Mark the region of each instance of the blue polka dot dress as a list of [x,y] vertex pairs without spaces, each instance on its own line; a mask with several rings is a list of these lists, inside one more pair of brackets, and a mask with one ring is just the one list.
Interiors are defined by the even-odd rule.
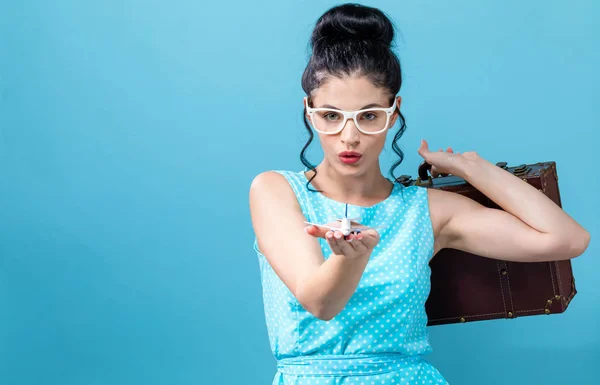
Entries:
[[[254,248],[258,255],[263,292],[264,309],[271,349],[277,361],[277,368],[272,385],[379,385],[448,384],[441,374],[422,357],[431,351],[426,327],[427,319],[425,305],[430,289],[430,274],[429,261],[433,252],[433,232],[429,214],[426,187],[395,185],[388,199],[370,207],[348,205],[348,218],[357,218],[364,226],[379,226],[380,241],[374,249],[356,290],[343,310],[329,321],[321,320],[305,310],[276,274],[254,240]],[[284,176],[293,188],[307,222],[325,223],[344,215],[345,203],[335,201],[318,192],[312,192],[306,188],[307,179],[303,171],[276,171]],[[325,239],[319,239],[325,259],[332,253]]]

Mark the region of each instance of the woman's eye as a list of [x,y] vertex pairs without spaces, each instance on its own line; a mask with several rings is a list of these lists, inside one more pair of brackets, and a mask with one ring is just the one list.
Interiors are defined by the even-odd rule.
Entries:
[[338,114],[334,113],[326,113],[324,116],[324,118],[331,121],[339,119],[338,118]]
[[367,112],[361,117],[364,119],[369,120],[373,120],[377,118],[377,115],[375,113],[371,112]]

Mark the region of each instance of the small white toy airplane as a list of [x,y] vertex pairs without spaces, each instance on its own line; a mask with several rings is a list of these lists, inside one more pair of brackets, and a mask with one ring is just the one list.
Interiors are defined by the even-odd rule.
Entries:
[[371,227],[352,227],[351,222],[356,220],[359,218],[348,218],[347,216],[348,208],[348,204],[346,204],[345,209],[345,213],[343,218],[337,218],[334,220],[340,221],[340,227],[334,227],[321,224],[317,224],[305,221],[304,223],[336,231],[340,231],[345,237],[353,233],[357,234],[364,230],[381,228],[381,226]]

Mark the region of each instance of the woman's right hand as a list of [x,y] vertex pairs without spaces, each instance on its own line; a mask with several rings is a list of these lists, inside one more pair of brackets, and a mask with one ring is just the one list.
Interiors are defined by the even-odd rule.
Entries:
[[[311,225],[304,228],[309,235],[320,238],[326,239],[331,249],[333,254],[340,255],[350,259],[368,258],[380,239],[379,233],[373,229],[367,229],[357,234],[352,233],[345,238],[340,231],[333,231],[317,226]],[[338,222],[333,222],[326,225],[329,226],[339,224]]]

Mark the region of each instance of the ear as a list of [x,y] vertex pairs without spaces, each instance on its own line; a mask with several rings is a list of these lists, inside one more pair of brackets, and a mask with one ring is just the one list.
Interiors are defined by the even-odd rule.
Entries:
[[402,100],[402,98],[401,96],[397,96],[396,101],[396,109],[390,118],[389,128],[393,127],[395,124],[399,115],[398,111],[400,108]]
[[401,105],[402,99],[402,97],[401,96],[397,96],[396,101],[397,107],[399,110]]
[[303,102],[304,114],[307,120],[308,121],[312,123],[310,117],[307,112],[307,108],[306,108],[308,105],[308,99],[306,96],[303,98]]

